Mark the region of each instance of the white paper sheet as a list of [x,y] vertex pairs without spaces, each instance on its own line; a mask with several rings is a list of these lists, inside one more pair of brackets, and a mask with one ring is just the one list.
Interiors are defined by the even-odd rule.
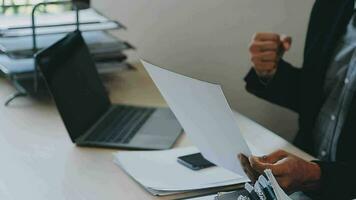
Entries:
[[265,170],[265,174],[266,174],[270,183],[277,198],[277,200],[292,200],[283,190],[279,185],[272,172],[270,169],[266,169],[268,170]]
[[215,200],[216,195],[217,196],[215,193],[214,195],[210,195],[206,196],[193,198],[187,199],[185,200]]
[[114,155],[114,162],[120,166],[124,170],[134,179],[146,188],[154,190],[158,192],[177,192],[186,191],[209,188],[232,185],[248,181],[248,179],[219,167],[213,167],[197,171],[194,171],[184,166],[177,162],[177,157],[198,152],[198,149],[194,147],[186,147],[188,148],[183,148],[161,151],[147,151],[125,152],[119,152]]
[[173,112],[181,124],[188,136],[201,152],[205,158],[219,166],[232,171],[236,173],[245,175],[241,165],[237,158],[237,154],[242,153],[250,157],[251,153],[245,141],[240,132],[234,115],[224,95],[220,85],[210,83],[190,78],[158,67],[144,61],[142,61],[143,64]]

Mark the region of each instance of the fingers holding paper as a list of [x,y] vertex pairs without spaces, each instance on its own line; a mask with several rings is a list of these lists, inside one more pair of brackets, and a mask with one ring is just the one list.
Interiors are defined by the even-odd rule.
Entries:
[[260,174],[260,173],[256,171],[256,170],[252,168],[250,162],[249,163],[249,158],[242,154],[239,154],[238,156],[238,160],[239,159],[244,171],[251,181],[255,182]]
[[256,173],[261,174],[267,169],[271,169],[272,173],[276,178],[279,184],[285,191],[290,193],[295,191],[302,190],[310,190],[315,189],[318,185],[320,178],[321,174],[320,167],[315,163],[306,161],[294,155],[289,153],[282,150],[278,150],[268,155],[261,157],[252,156],[246,161],[244,156],[239,156],[240,161],[246,170],[246,174],[249,176],[253,173],[251,180],[256,180],[252,178]]

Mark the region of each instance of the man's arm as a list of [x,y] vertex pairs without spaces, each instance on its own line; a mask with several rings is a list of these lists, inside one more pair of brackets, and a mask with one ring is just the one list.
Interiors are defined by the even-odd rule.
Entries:
[[291,48],[292,38],[287,36],[274,33],[265,33],[256,33],[253,37],[249,49],[253,69],[249,72],[245,78],[247,91],[252,93],[271,102],[291,109],[298,112],[299,108],[299,92],[300,72],[301,70],[294,67],[282,59],[284,53]]
[[278,64],[278,68],[272,79],[265,83],[266,82],[261,81],[261,77],[256,73],[255,69],[251,69],[245,78],[246,86],[246,90],[251,93],[259,97],[281,106],[286,107],[295,111],[295,112],[299,112],[299,86],[301,69],[295,68],[290,64],[281,59]]

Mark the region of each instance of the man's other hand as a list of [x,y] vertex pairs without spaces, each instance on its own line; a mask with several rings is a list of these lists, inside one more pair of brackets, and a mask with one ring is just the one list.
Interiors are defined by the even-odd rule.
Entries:
[[246,173],[252,181],[256,181],[256,174],[261,174],[267,169],[271,169],[273,174],[281,187],[288,193],[290,193],[301,190],[303,191],[314,190],[318,188],[321,174],[321,171],[319,165],[315,163],[306,161],[292,154],[286,152],[282,150],[277,151],[273,153],[262,157],[258,157],[252,156],[249,158],[243,155],[238,156],[240,161],[243,166]]
[[272,76],[275,72],[278,66],[279,61],[285,52],[289,50],[291,47],[292,42],[292,38],[284,35],[280,35],[275,33],[255,33],[250,44],[249,49],[252,65],[256,72],[260,76]]

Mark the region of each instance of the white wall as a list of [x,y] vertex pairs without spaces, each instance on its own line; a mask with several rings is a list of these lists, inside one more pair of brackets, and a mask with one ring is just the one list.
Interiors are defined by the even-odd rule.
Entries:
[[243,78],[250,66],[247,47],[252,34],[259,31],[270,31],[289,34],[293,37],[293,48],[286,56],[287,60],[298,66],[302,64],[302,54],[306,28],[313,1],[308,0],[188,0],[92,0],[93,6],[107,15],[124,23],[128,28],[127,33],[119,33],[118,35],[132,42],[138,49],[140,56],[153,63],[181,73],[209,81],[221,83],[232,107],[252,118],[285,137],[291,140],[296,129],[296,122],[297,116],[291,112],[265,102],[245,92]]

